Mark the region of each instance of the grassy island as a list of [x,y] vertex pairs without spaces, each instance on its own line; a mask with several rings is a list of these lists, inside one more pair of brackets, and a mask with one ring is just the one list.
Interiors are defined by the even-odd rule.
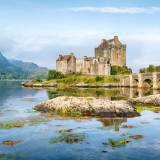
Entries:
[[86,84],[91,86],[102,85],[109,83],[117,83],[119,82],[119,78],[116,76],[96,76],[76,74],[72,73],[72,74],[63,75],[61,72],[53,71],[49,71],[47,80],[43,81],[42,81],[38,79],[32,81],[33,84],[43,84],[41,85],[57,84],[61,89],[61,87],[64,88],[76,85],[81,83]]

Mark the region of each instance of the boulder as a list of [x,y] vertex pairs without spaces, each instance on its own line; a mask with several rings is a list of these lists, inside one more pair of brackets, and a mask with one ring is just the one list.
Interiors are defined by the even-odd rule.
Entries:
[[131,117],[139,115],[136,110],[135,106],[133,106],[130,102],[121,100],[122,101],[111,101],[105,98],[84,97],[79,97],[65,96],[61,96],[63,97],[58,97],[48,101],[36,106],[35,109],[42,112],[51,112],[67,114],[73,115],[80,114],[78,115],[90,116],[94,116],[121,117]]
[[148,96],[135,98],[131,99],[131,102],[136,103],[138,103],[148,105],[160,106],[160,94],[155,94],[157,95],[150,95]]

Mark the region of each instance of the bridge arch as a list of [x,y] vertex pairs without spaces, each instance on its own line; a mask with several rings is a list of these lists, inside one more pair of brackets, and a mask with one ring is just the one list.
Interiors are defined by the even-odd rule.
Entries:
[[144,78],[142,83],[142,87],[145,88],[152,88],[153,86],[153,79],[151,78]]
[[145,88],[149,88],[160,89],[160,73],[156,72],[152,73],[144,73],[134,74],[122,77],[121,78],[121,85],[127,87],[132,87]]
[[133,81],[134,86],[136,86],[137,87],[139,82],[138,78],[134,78]]
[[160,78],[158,78],[157,83],[157,87],[160,88]]

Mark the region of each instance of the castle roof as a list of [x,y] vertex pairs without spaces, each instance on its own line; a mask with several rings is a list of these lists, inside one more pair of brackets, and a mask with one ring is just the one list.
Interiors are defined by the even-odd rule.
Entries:
[[110,39],[106,40],[108,39],[103,39],[102,42],[98,47],[99,48],[104,48],[114,45],[119,46],[124,45],[119,41],[118,36],[114,36],[114,38]]
[[75,56],[72,55],[59,55],[59,59],[58,57],[57,61],[65,61],[63,60],[68,61],[73,57]]

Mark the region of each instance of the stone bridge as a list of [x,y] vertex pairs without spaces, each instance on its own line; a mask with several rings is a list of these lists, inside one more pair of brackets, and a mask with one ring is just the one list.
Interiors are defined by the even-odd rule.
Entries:
[[160,72],[155,72],[153,73],[143,73],[128,75],[120,77],[120,85],[123,87],[132,87],[143,88],[147,88],[160,89]]

